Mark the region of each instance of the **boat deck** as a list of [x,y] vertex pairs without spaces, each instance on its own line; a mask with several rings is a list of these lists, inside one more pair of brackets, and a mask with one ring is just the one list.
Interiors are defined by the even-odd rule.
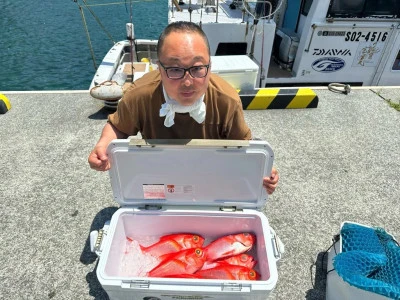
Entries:
[[[0,134],[0,172],[2,180],[0,191],[0,209],[2,213],[0,237],[1,279],[0,298],[9,300],[32,299],[108,299],[96,276],[96,256],[89,250],[89,234],[91,230],[100,229],[118,208],[114,202],[108,174],[94,171],[88,167],[87,157],[98,138],[109,113],[90,97],[88,91],[60,91],[56,92],[2,92],[9,98],[12,108],[5,114],[0,116],[1,129]],[[281,175],[279,187],[269,199],[263,210],[285,246],[286,251],[278,267],[279,281],[269,299],[296,299],[319,300],[325,299],[325,274],[323,254],[331,244],[332,236],[338,233],[341,222],[348,221],[382,227],[399,239],[400,160],[399,135],[400,112],[389,106],[383,98],[399,101],[399,89],[354,89],[347,95],[333,93],[325,89],[315,90],[319,98],[318,107],[313,109],[245,111],[245,117],[255,137],[269,141],[275,153],[275,164]]]
[[131,82],[136,80],[143,76],[145,73],[149,72],[149,63],[141,62],[136,62],[132,63],[124,63],[121,67],[121,72],[125,74],[128,77],[123,85],[123,89],[124,91],[128,89],[131,84]]

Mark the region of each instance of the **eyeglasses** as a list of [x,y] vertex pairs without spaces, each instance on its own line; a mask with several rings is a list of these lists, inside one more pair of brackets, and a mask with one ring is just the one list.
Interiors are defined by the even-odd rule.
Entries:
[[165,70],[166,74],[169,79],[183,79],[187,71],[194,78],[202,78],[206,76],[210,65],[205,65],[193,66],[188,68],[172,67],[166,67],[159,61],[161,67]]

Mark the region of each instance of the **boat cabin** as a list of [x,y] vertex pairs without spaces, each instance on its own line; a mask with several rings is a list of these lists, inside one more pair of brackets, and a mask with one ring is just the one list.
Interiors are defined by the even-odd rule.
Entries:
[[333,82],[340,82],[355,85],[397,85],[400,78],[400,40],[399,36],[400,26],[400,1],[392,0],[286,0],[280,1],[199,0],[186,0],[176,4],[171,0],[169,11],[169,22],[184,20],[200,24],[208,36],[213,56],[246,55],[259,65],[260,71],[255,84],[256,89],[267,86],[282,86],[327,85]]

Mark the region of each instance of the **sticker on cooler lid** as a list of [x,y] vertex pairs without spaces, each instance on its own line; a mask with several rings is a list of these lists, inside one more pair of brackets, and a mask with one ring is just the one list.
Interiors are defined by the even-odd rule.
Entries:
[[165,188],[164,184],[143,184],[143,187],[144,199],[165,199],[166,197],[165,192]]
[[169,184],[168,183],[166,193],[167,191],[167,195],[173,195],[182,194],[180,195],[187,194],[192,194],[194,189],[192,185],[177,185]]

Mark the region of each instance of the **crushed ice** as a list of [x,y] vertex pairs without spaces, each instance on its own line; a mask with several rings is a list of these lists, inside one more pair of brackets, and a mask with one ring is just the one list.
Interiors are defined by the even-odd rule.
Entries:
[[146,253],[143,253],[140,248],[138,241],[132,240],[127,239],[124,254],[122,257],[120,268],[120,275],[128,277],[146,277],[148,272],[152,269],[159,264],[160,260],[158,258]]

